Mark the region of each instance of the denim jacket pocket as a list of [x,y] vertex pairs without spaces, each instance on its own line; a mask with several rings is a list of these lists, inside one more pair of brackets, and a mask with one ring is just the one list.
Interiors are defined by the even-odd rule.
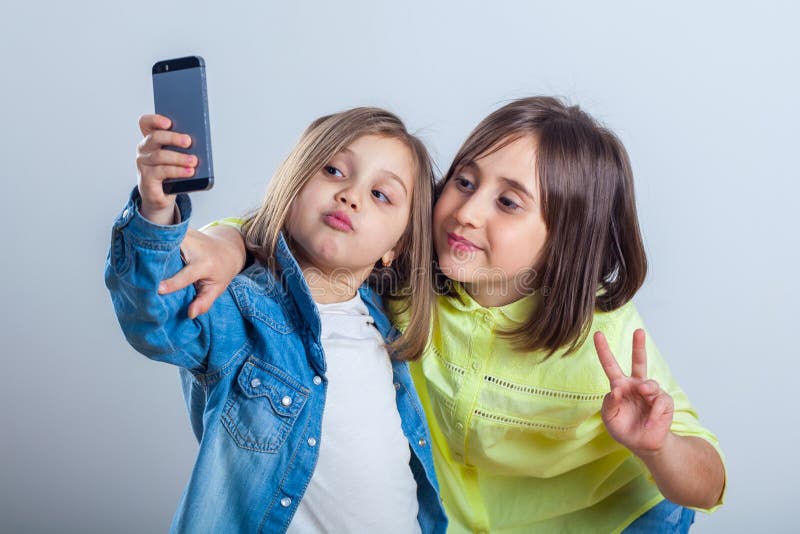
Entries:
[[246,361],[239,373],[223,412],[222,421],[231,436],[240,448],[259,452],[274,453],[279,450],[290,433],[297,418],[309,395],[309,390],[283,371],[251,355]]

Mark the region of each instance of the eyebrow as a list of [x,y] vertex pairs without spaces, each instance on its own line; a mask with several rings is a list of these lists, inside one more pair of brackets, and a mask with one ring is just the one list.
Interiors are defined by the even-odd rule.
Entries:
[[390,178],[398,182],[402,188],[403,192],[407,197],[407,190],[405,185],[401,178],[394,173],[385,169],[380,170],[387,175]]
[[[499,178],[503,183],[525,195],[532,200],[536,200],[533,195],[522,182],[512,178],[500,176]],[[476,170],[479,174],[483,174],[479,164],[473,160],[467,160],[461,167],[470,167]]]

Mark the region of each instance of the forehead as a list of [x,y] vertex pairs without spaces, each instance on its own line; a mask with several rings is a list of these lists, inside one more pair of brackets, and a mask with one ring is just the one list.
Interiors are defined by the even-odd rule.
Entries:
[[536,181],[536,158],[537,148],[536,139],[529,134],[513,139],[506,138],[501,140],[475,159],[472,163],[482,174],[496,178],[509,178],[533,187]]
[[409,190],[413,186],[415,165],[413,153],[406,143],[397,138],[370,134],[361,136],[345,147],[342,153],[353,158],[363,171],[396,175]]

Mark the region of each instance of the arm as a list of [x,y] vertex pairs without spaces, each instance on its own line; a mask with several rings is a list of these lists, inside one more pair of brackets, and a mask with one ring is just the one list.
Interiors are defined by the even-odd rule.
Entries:
[[176,196],[163,194],[162,181],[167,178],[187,175],[188,158],[194,157],[163,149],[163,145],[188,145],[187,137],[164,129],[170,125],[168,119],[150,114],[139,119],[144,139],[138,148],[137,165],[139,172],[139,183],[126,207],[114,224],[111,245],[106,265],[105,278],[121,326],[129,342],[139,351],[151,358],[196,370],[203,370],[209,344],[207,324],[187,318],[185,311],[195,292],[191,289],[165,297],[158,295],[157,286],[164,274],[178,271],[182,266],[179,247],[187,226],[191,208],[188,196],[182,194],[178,199],[180,224],[172,224],[176,217]]
[[721,499],[725,483],[725,473],[721,457],[710,443],[698,437],[677,435],[670,430],[673,419],[674,405],[672,397],[660,387],[656,381],[647,378],[647,361],[644,330],[639,329],[634,332],[631,377],[623,373],[613,355],[603,334],[598,332],[593,336],[597,353],[611,387],[611,392],[603,399],[602,418],[610,435],[642,460],[649,470],[661,493],[668,499],[680,505],[705,509],[713,508]]
[[166,362],[199,372],[205,371],[210,339],[207,315],[202,321],[190,319],[185,312],[194,295],[193,287],[167,296],[158,295],[157,287],[164,274],[177,272],[182,266],[179,247],[187,226],[191,208],[187,195],[181,195],[178,202],[183,223],[172,225],[156,225],[142,216],[139,207],[140,200],[138,190],[134,190],[130,200],[114,224],[111,245],[105,269],[105,283],[110,292],[116,315],[127,340],[137,351],[154,360]]
[[718,504],[722,496],[725,480],[724,468],[720,457],[716,450],[705,440],[694,436],[680,436],[669,431],[663,445],[659,451],[642,452],[637,455],[647,466],[662,495],[673,502],[686,506],[704,509],[709,509]]
[[159,293],[166,294],[183,289],[192,284],[196,286],[197,294],[188,309],[189,317],[196,317],[207,312],[213,303],[225,290],[231,281],[245,266],[246,251],[243,238],[238,228],[223,224],[213,224],[201,231],[189,230],[180,246],[187,265],[173,277],[163,281],[159,287]]

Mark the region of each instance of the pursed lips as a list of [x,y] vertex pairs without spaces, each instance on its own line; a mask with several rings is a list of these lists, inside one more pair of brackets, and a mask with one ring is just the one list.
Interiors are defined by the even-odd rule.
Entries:
[[482,250],[482,248],[460,235],[450,232],[447,233],[448,243],[451,247],[457,250],[468,251],[475,251]]
[[342,211],[334,211],[323,214],[323,221],[332,228],[340,231],[347,232],[353,231],[353,225],[348,215]]

